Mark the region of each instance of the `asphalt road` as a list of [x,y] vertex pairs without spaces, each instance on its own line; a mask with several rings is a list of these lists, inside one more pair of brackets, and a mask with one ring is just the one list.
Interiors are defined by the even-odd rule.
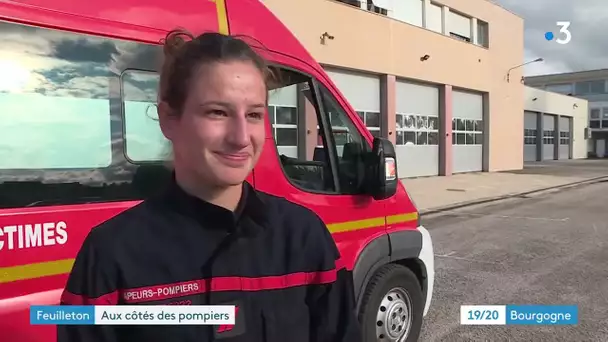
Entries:
[[[433,301],[419,341],[603,341],[608,341],[608,182],[603,182],[471,208],[458,210],[422,219],[434,239],[436,276]],[[573,326],[461,326],[459,320],[460,305],[498,304],[577,304],[579,309],[579,325]]]

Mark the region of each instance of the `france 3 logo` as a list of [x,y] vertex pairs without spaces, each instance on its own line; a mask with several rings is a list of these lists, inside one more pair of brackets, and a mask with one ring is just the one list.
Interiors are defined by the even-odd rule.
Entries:
[[568,21],[559,21],[555,23],[559,28],[558,38],[553,32],[549,31],[545,33],[545,38],[547,41],[551,41],[555,39],[555,43],[556,42],[563,45],[567,44],[571,41],[572,35],[569,29],[571,23]]

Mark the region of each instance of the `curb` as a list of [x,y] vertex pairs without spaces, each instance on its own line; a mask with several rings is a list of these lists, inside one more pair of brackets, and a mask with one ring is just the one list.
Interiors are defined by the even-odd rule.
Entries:
[[529,195],[546,191],[559,189],[592,183],[604,180],[608,180],[608,176],[597,176],[599,177],[590,178],[585,180],[562,184],[554,186],[531,190],[523,192],[509,194],[493,197],[487,197],[479,199],[461,202],[445,206],[427,209],[419,211],[419,215],[428,215],[471,206],[481,204],[489,203],[521,196]]

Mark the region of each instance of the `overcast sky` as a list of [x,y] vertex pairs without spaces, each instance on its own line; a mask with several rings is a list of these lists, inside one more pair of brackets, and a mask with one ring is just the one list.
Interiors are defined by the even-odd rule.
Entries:
[[[606,34],[608,30],[608,0],[493,0],[497,3],[524,18],[525,31],[524,35],[525,47],[525,62],[540,57],[544,58],[544,62],[533,63],[525,67],[524,72],[526,76],[604,68],[608,68],[608,38]],[[556,24],[557,21],[571,21],[570,29],[572,36],[571,41],[567,44],[563,45],[556,43],[555,39],[562,37]],[[543,35],[548,31],[552,31],[556,37],[553,41],[547,41]]]

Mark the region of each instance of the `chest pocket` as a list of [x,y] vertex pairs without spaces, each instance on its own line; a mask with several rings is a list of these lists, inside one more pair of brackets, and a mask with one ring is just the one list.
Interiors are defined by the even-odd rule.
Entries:
[[309,342],[310,328],[310,317],[308,307],[303,303],[290,302],[287,300],[282,302],[272,301],[275,303],[264,303],[261,314],[262,314],[264,342]]

